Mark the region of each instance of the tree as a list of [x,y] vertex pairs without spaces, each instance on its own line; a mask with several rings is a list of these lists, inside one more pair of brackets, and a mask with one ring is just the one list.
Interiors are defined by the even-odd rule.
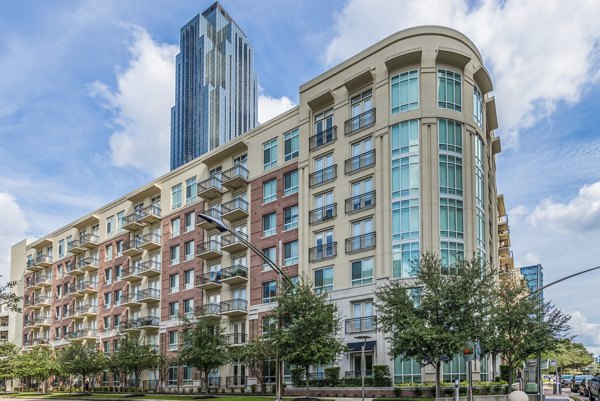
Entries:
[[593,354],[588,351],[583,344],[574,342],[569,339],[564,339],[559,342],[554,350],[547,352],[543,355],[544,359],[552,359],[557,361],[557,368],[563,371],[566,369],[573,369],[578,371],[594,362]]
[[98,348],[95,344],[88,344],[84,345],[80,343],[73,343],[67,347],[60,350],[58,359],[61,365],[62,371],[67,374],[82,375],[82,383],[86,383],[86,379],[101,372],[106,367],[108,363],[102,352]]
[[331,363],[346,349],[344,341],[337,336],[341,326],[340,318],[335,304],[327,302],[327,293],[315,293],[313,286],[304,276],[296,286],[280,292],[277,298],[277,305],[274,312],[278,319],[278,326],[270,333],[271,341],[287,363],[294,366],[302,367],[306,374],[306,392],[308,397],[309,379],[309,369],[311,365]]
[[183,345],[180,358],[181,363],[195,368],[202,372],[205,382],[205,391],[207,396],[209,389],[209,376],[211,371],[219,368],[229,361],[229,348],[228,341],[224,334],[219,322],[213,324],[205,317],[200,316],[194,323],[186,322],[186,327],[183,338]]
[[145,343],[138,333],[130,332],[123,335],[120,340],[118,349],[114,354],[114,362],[120,371],[124,372],[127,377],[133,376],[135,379],[135,387],[139,389],[139,379],[142,371],[158,367],[159,359],[158,355],[151,346]]
[[423,365],[432,365],[436,372],[436,397],[440,397],[440,375],[442,361],[462,352],[468,340],[475,340],[484,337],[492,301],[494,272],[478,258],[460,262],[453,266],[445,267],[437,255],[427,252],[421,255],[420,261],[415,268],[416,277],[414,282],[394,281],[376,290],[377,301],[378,321],[384,334],[390,345],[389,354],[392,358],[413,358]]
[[[16,376],[14,366],[14,360],[18,357],[19,353],[19,348],[14,343],[10,342],[0,343],[0,381],[4,381],[11,380]],[[8,387],[5,384],[5,393]]]
[[516,279],[510,275],[505,274],[500,277],[495,294],[496,300],[491,314],[490,325],[494,329],[489,331],[483,346],[504,357],[508,366],[509,384],[513,383],[515,370],[530,357],[556,349],[562,339],[568,338],[568,332],[570,328],[568,324],[570,317],[565,315],[557,308],[549,302],[543,303],[537,295],[529,295],[529,291],[524,280]]
[[243,363],[250,372],[252,376],[256,377],[261,387],[264,385],[263,362],[275,356],[274,350],[269,341],[265,341],[265,339],[259,338],[249,342],[243,346],[236,348],[232,356],[233,358],[238,359]]
[[38,346],[25,353],[19,355],[14,361],[15,375],[20,378],[29,378],[37,380],[42,385],[42,393],[45,393],[45,385],[48,378],[53,375],[58,374],[61,372],[59,363],[52,349],[46,346]]
[[0,304],[7,303],[8,309],[15,312],[21,312],[20,303],[22,299],[22,296],[19,296],[9,290],[18,285],[18,281],[10,281],[3,285],[0,285]]

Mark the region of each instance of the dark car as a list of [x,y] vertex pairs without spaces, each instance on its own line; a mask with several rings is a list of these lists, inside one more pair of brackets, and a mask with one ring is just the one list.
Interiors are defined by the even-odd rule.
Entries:
[[573,377],[573,375],[561,375],[560,380],[561,387],[568,387],[570,384]]
[[576,393],[579,392],[579,388],[582,381],[582,380],[586,379],[590,379],[594,376],[590,375],[575,375],[572,379],[570,384],[570,388],[572,392]]
[[588,383],[587,390],[588,388],[588,396],[590,401],[596,401],[600,398],[598,396],[600,388],[599,389],[600,381],[599,383],[600,377],[600,376],[595,376],[595,377],[591,379]]
[[589,395],[589,387],[590,381],[593,379],[589,378],[586,378],[582,380],[579,387],[579,394],[588,397]]

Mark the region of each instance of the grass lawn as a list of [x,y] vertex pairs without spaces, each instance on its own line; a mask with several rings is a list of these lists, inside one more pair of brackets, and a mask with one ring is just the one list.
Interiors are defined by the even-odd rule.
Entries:
[[[29,398],[52,399],[79,399],[83,400],[88,399],[106,399],[125,400],[125,401],[138,399],[142,400],[147,399],[153,400],[157,399],[164,400],[194,400],[200,394],[186,395],[162,394],[147,394],[142,397],[123,397],[128,393],[94,393],[88,396],[78,396],[76,392],[70,396],[68,392],[41,394],[38,392],[23,392],[25,393],[11,394],[6,395],[9,398]],[[274,395],[268,396],[252,396],[248,395],[240,396],[233,396],[225,395],[216,395],[215,401],[274,401]],[[285,397],[285,399],[292,400],[298,397]],[[326,399],[322,399],[322,401],[333,401]]]

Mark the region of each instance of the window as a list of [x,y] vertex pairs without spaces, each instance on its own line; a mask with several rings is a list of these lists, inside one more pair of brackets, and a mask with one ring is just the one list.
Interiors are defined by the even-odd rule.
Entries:
[[[178,334],[180,334],[176,331],[172,331],[170,332],[169,333],[169,349],[170,351],[174,351],[178,350]],[[177,366],[172,366],[170,367],[169,368],[169,381],[171,381],[171,372],[172,368],[178,369],[177,368]],[[177,374],[175,373],[173,378],[175,382],[174,384],[176,384],[177,378]]]
[[[350,101],[351,107],[351,118],[357,117],[373,109],[372,90],[370,89],[365,91],[358,95],[352,97]],[[354,131],[360,128],[368,125],[372,123],[374,119],[370,116],[367,116],[361,126],[360,119],[356,119],[352,120],[353,124],[352,131]]]
[[179,317],[179,303],[177,302],[173,302],[169,303],[169,319],[172,320],[177,320]]
[[393,269],[393,278],[407,278],[414,277],[417,275],[419,268],[419,256],[420,258],[419,242],[407,242],[409,243],[395,244],[393,247],[393,259],[392,263]]
[[439,119],[438,122],[438,130],[439,150],[442,151],[457,153],[462,155],[462,124],[453,120]]
[[172,201],[171,206],[172,210],[176,209],[182,206],[182,186],[181,184],[177,184],[171,188],[172,196],[171,194]]
[[455,265],[460,261],[464,260],[464,244],[458,242],[450,241],[441,241],[441,255],[442,265],[445,267],[450,267]]
[[295,205],[284,209],[284,231],[293,229],[298,227],[298,207],[299,206]]
[[116,242],[117,257],[118,257],[122,256],[123,250],[123,242],[124,241],[120,240]]
[[414,70],[402,73],[391,78],[391,113],[394,114],[410,110],[417,109],[419,106],[419,70]]
[[113,318],[113,326],[114,328],[118,328],[120,325],[120,315],[114,315]]
[[120,290],[115,290],[114,295],[114,302],[115,306],[120,306],[121,304],[122,290],[118,289]]
[[315,123],[315,127],[314,131],[315,133],[313,141],[310,145],[311,150],[318,148],[334,141],[335,135],[333,109],[330,109],[325,111],[314,116]]
[[445,238],[462,239],[464,230],[463,225],[463,201],[449,198],[440,198],[440,237]]
[[180,218],[178,217],[179,218],[172,219],[170,223],[171,227],[171,237],[175,237],[180,235],[181,230],[180,229]]
[[56,295],[58,298],[62,298],[62,288],[60,285],[56,287]]
[[[275,263],[276,259],[276,247],[272,247],[264,249],[262,251],[267,258],[274,263]],[[271,269],[270,265],[265,262],[263,262],[262,270],[264,271],[271,270]]]
[[298,192],[298,172],[299,171],[296,170],[289,172],[284,175],[284,196],[287,196]]
[[315,270],[314,273],[314,288],[316,293],[327,292],[333,290],[333,266],[329,266],[324,268]]
[[56,274],[57,278],[62,278],[64,277],[64,273],[63,266],[61,263],[61,265],[57,265],[56,270]]
[[274,177],[273,179],[263,182],[263,203],[267,203],[273,201],[277,199],[277,181]]
[[105,257],[106,261],[111,261],[113,257],[113,252],[112,245],[107,245],[105,248],[106,253]]
[[196,178],[195,176],[186,180],[186,204],[192,203],[196,199],[197,189],[196,182]]
[[262,284],[263,294],[263,303],[268,304],[266,303],[271,303],[276,301],[277,291],[276,282],[274,281],[270,281]]
[[103,326],[105,331],[110,331],[111,327],[111,320],[110,316],[107,316],[103,318]]
[[264,170],[271,169],[277,165],[277,137],[263,144],[263,164]]
[[284,160],[287,161],[298,156],[299,154],[299,129],[294,129],[284,135]]
[[170,293],[175,293],[179,292],[179,274],[173,274],[169,276],[170,288]]
[[184,219],[185,228],[185,232],[193,231],[194,230],[195,216],[194,212],[190,212],[190,213],[185,214]]
[[184,274],[184,290],[189,290],[194,288],[194,271],[195,270],[192,269],[184,271],[183,276]]
[[479,135],[474,135],[474,141],[475,173],[475,183],[476,205],[476,216],[477,238],[477,245],[483,253],[485,249],[485,217],[484,198],[485,194],[484,171],[484,163],[483,165],[484,152],[483,141]]
[[298,241],[294,240],[283,244],[284,261],[282,265],[287,266],[293,265],[298,263]]
[[451,382],[456,379],[462,381],[466,380],[467,376],[466,361],[462,355],[455,355],[451,360],[447,362],[443,362],[443,381]]
[[233,159],[233,164],[234,166],[239,165],[246,167],[247,161],[247,154],[243,154],[234,158]]
[[262,334],[263,336],[267,336],[274,331],[277,327],[277,318],[274,316],[266,316],[262,318],[262,322],[261,326]]
[[422,369],[421,364],[414,359],[416,358],[411,358],[403,359],[403,356],[399,356],[394,359],[394,383],[420,383],[422,379],[421,380],[421,375]]
[[59,258],[61,258],[65,256],[65,241],[63,240],[59,240],[58,248],[59,252]]
[[111,292],[108,292],[104,293],[104,307],[106,308],[110,308],[112,304],[112,294]]
[[419,195],[419,185],[420,181],[419,166],[419,156],[416,155],[398,158],[392,160],[392,198],[415,195]]
[[179,245],[175,245],[175,246],[170,247],[170,253],[171,265],[178,264],[179,262],[180,247]]
[[116,282],[120,281],[122,274],[122,267],[120,264],[119,266],[115,266],[114,270],[115,282]]
[[480,128],[483,128],[483,98],[482,94],[478,88],[475,85],[473,88],[473,105],[474,109],[473,112],[474,120]]
[[419,148],[419,120],[410,120],[392,126],[392,156],[396,156],[409,153],[418,152]]
[[271,236],[276,234],[276,213],[274,212],[263,216],[263,237],[266,237]]
[[194,258],[194,240],[192,240],[184,243],[184,249],[185,259],[186,261],[193,260]]
[[114,220],[114,216],[109,216],[111,217],[107,217],[106,222],[106,233],[107,235],[111,235],[113,232]]
[[125,211],[121,211],[116,214],[117,227],[117,232],[119,233],[123,231],[123,227],[125,222]]
[[193,315],[193,310],[194,308],[193,303],[193,299],[187,299],[183,301],[184,311],[185,316],[189,318],[191,318]]
[[463,195],[462,164],[462,157],[443,154],[439,154],[439,172],[440,194],[445,194],[461,196]]
[[447,70],[440,69],[438,72],[438,107],[457,111],[461,111],[462,99],[461,75]]
[[373,258],[361,260],[351,262],[351,282],[352,286],[357,286],[372,283],[373,277]]
[[105,270],[105,283],[108,284],[106,285],[111,284],[112,280],[112,270],[109,268]]
[[419,237],[420,226],[419,219],[419,199],[408,199],[406,200],[398,201],[392,203],[392,237],[394,241],[413,239],[418,239]]

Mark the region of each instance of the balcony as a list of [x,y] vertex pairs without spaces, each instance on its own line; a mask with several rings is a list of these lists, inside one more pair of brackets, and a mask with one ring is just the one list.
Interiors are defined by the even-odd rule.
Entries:
[[24,345],[30,347],[30,346],[47,345],[49,344],[50,340],[49,338],[42,337],[40,338],[36,338],[25,342]]
[[71,254],[78,255],[86,252],[87,248],[83,246],[80,240],[73,240],[67,243],[67,251],[71,253]]
[[148,251],[152,251],[160,248],[161,246],[161,235],[160,235],[156,233],[149,233],[144,235],[143,235],[140,240],[140,244],[139,246],[143,249]]
[[35,324],[35,318],[31,318],[27,316],[26,316],[23,321],[24,327],[33,327]]
[[[217,220],[221,220],[222,217],[221,210],[220,210],[216,208],[209,208],[202,213]],[[198,218],[197,226],[205,230],[210,230],[214,228],[214,224],[201,218]]]
[[242,345],[247,343],[248,337],[246,333],[232,333],[228,335],[229,345],[233,346],[238,345]]
[[52,321],[53,320],[49,317],[36,317],[34,320],[34,325],[38,327],[48,327],[51,325]]
[[197,184],[197,195],[205,200],[211,200],[221,196],[226,190],[222,184],[221,177],[221,173],[210,177],[207,179]]
[[139,273],[140,276],[149,277],[160,275],[161,271],[161,263],[160,261],[152,260],[148,260],[141,263]]
[[243,299],[234,299],[230,300],[221,302],[221,312],[223,315],[233,317],[238,316],[243,316],[247,315],[248,311],[247,306],[247,301]]
[[[243,244],[245,243],[237,237],[232,234],[227,234],[222,236],[221,241],[221,249],[226,252],[233,253],[239,252],[247,249],[247,245]],[[245,233],[236,230],[236,234],[244,240],[248,241],[248,235]]]
[[79,329],[79,330],[68,333],[65,336],[65,338],[72,341],[85,340],[95,340],[96,338],[97,330],[95,329]]
[[50,255],[38,255],[35,259],[35,263],[36,267],[43,268],[51,267],[52,265],[52,256]]
[[238,164],[231,168],[221,173],[222,179],[222,184],[229,189],[234,190],[245,187],[249,181],[249,171],[243,166]]
[[136,291],[138,292],[134,292],[126,294],[122,297],[121,304],[122,306],[130,308],[133,307],[140,307],[142,303],[141,300],[141,291]]
[[229,267],[221,269],[221,282],[229,285],[233,285],[247,282],[248,270],[246,266],[238,265],[234,265]]
[[70,309],[66,310],[68,311],[63,312],[62,318],[64,319],[71,318],[75,316],[75,314],[74,310]]
[[93,294],[97,293],[98,289],[98,283],[94,281],[80,281],[77,286],[77,292],[81,294]]
[[222,279],[221,271],[212,271],[196,276],[196,288],[200,288],[206,290],[211,290],[220,289],[222,286],[221,277]]
[[204,304],[206,305],[199,306],[195,308],[195,317],[214,319],[221,319],[221,304]]
[[358,172],[371,167],[375,165],[375,161],[376,159],[375,154],[375,150],[371,150],[351,158],[350,158],[345,161],[345,173],[348,175]]
[[49,296],[41,296],[39,295],[35,297],[34,304],[34,308],[41,308],[47,306],[51,306],[52,302],[52,298]]
[[123,255],[130,257],[134,257],[139,256],[143,253],[143,249],[141,247],[141,237],[136,237],[131,240],[126,242],[123,242]]
[[350,254],[370,250],[376,248],[376,232],[368,233],[346,239],[345,248],[346,253]]
[[150,288],[139,291],[140,297],[141,302],[145,303],[150,304],[156,303],[160,301],[160,290],[152,288]]
[[337,139],[336,130],[336,126],[332,127],[327,129],[314,135],[309,138],[309,146],[310,152],[320,148],[332,143]]
[[76,276],[80,276],[85,274],[85,272],[76,265],[74,264],[67,264],[65,268],[67,275]]
[[317,262],[333,258],[337,256],[337,242],[331,242],[333,243],[328,243],[316,246],[309,249],[309,262]]
[[145,316],[147,317],[142,317],[131,319],[125,322],[121,323],[121,329],[126,331],[129,330],[134,331],[132,330],[149,329],[158,329],[159,324],[160,320],[159,317],[153,316]]
[[221,257],[222,256],[221,245],[219,241],[214,240],[210,240],[203,243],[199,244],[198,243],[196,255],[197,257],[205,260],[209,260]]
[[133,213],[125,217],[123,223],[123,229],[130,231],[137,231],[141,229],[144,225],[142,219],[144,216],[143,210],[138,210]]
[[349,198],[345,200],[345,210],[346,214],[351,214],[359,211],[373,208],[376,204],[376,191],[370,191],[370,192]]
[[333,204],[322,207],[309,211],[309,224],[314,225],[312,224],[317,224],[331,220],[336,217],[337,213],[337,203],[333,203]]
[[51,286],[52,277],[51,276],[41,275],[36,275],[30,282],[28,286],[29,289],[32,289],[46,287]]
[[90,233],[83,235],[80,236],[80,245],[88,249],[95,249],[98,247],[99,241],[99,236],[95,234]]
[[122,279],[123,281],[132,282],[137,282],[142,280],[142,278],[140,274],[141,268],[141,264],[139,265],[134,265],[127,267],[123,268],[122,273]]
[[345,121],[345,135],[348,136],[353,135],[359,132],[364,129],[368,128],[374,125],[376,116],[374,108],[357,116]]
[[230,201],[222,204],[221,209],[221,218],[230,222],[233,222],[240,219],[248,217],[249,211],[249,207],[248,202],[240,198],[235,198]]
[[97,270],[99,265],[99,260],[96,258],[87,257],[89,258],[84,258],[80,259],[78,264],[78,268],[84,271],[92,272]]
[[309,179],[309,184],[311,188],[319,186],[335,180],[337,176],[337,165],[332,165],[332,166],[322,169],[310,174]]
[[155,204],[151,204],[143,209],[140,214],[141,214],[140,221],[146,224],[153,224],[158,222],[161,218],[161,208]]
[[79,317],[94,317],[98,314],[98,309],[97,305],[80,305],[76,310],[76,316]]
[[362,333],[375,331],[377,327],[377,317],[375,315],[348,319],[345,320],[345,334],[351,334]]
[[37,265],[35,260],[31,259],[32,260],[27,260],[26,269],[34,272],[42,270],[42,267]]

